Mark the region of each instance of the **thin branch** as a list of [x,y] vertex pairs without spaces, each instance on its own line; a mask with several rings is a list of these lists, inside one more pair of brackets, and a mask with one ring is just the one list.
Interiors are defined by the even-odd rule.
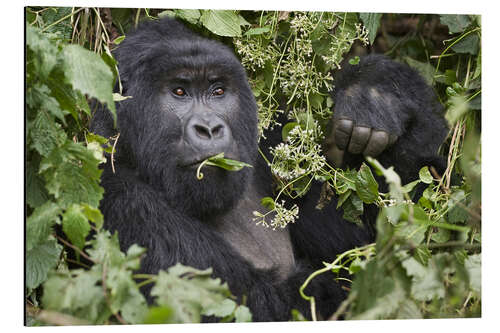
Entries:
[[98,263],[95,260],[90,258],[87,254],[77,247],[63,239],[63,238],[57,235],[54,236],[62,243],[66,246],[71,248],[78,253],[83,257],[93,263]]
[[113,314],[121,324],[127,325],[128,323],[117,313],[119,312],[113,312],[111,305],[111,302],[108,295],[107,290],[106,280],[107,272],[107,268],[106,264],[103,264],[102,273],[102,286],[104,297],[108,306],[112,312]]

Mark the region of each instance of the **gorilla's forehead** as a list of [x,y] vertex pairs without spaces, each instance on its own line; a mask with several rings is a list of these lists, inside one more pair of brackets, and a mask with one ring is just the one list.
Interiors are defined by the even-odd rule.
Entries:
[[236,77],[240,79],[244,75],[244,71],[240,63],[231,50],[221,43],[200,38],[193,39],[185,39],[171,40],[165,43],[156,44],[154,52],[155,55],[151,62],[162,74],[171,76],[178,75],[182,75],[187,76],[187,79],[206,79],[210,81],[216,78],[231,78]]

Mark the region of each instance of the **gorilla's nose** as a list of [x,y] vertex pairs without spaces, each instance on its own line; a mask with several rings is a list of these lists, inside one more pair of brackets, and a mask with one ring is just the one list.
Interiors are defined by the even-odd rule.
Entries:
[[221,149],[227,146],[231,143],[232,138],[230,129],[224,121],[216,116],[203,118],[195,115],[189,119],[186,125],[186,140],[195,146],[207,149]]

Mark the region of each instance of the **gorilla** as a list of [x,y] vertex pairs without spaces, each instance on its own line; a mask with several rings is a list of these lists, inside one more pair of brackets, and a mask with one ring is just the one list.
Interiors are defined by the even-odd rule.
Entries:
[[[296,202],[300,208],[299,220],[281,231],[271,231],[255,224],[252,212],[261,209],[260,199],[272,194],[272,174],[258,154],[257,107],[243,67],[231,49],[221,43],[198,35],[174,18],[141,23],[115,50],[124,95],[133,97],[117,103],[118,122],[115,128],[109,111],[97,110],[91,124],[91,131],[107,137],[120,133],[114,157],[114,166],[105,163],[101,181],[105,191],[100,207],[105,219],[105,229],[117,232],[123,250],[136,243],[148,249],[141,263],[141,272],[153,274],[179,263],[200,269],[213,268],[213,275],[227,282],[231,291],[240,301],[245,299],[255,321],[283,321],[291,319],[291,309],[297,309],[310,319],[309,304],[300,297],[298,289],[310,274],[346,250],[375,241],[374,223],[377,211],[375,207],[369,207],[363,216],[363,227],[344,221],[335,197],[323,210],[315,209],[322,184],[314,184],[308,194]],[[365,155],[376,156],[385,167],[393,165],[404,181],[415,179],[421,166],[433,165],[441,169],[443,163],[437,152],[447,132],[439,104],[432,90],[416,72],[383,56],[371,55],[362,58],[357,65],[345,64],[335,77],[335,88],[331,93],[335,103],[331,129],[325,142],[325,154],[336,167],[359,167]],[[346,289],[325,273],[314,279],[305,292],[316,297],[318,315],[326,320],[346,297]],[[233,173],[213,166],[203,167],[205,176],[201,182],[195,176],[196,169],[204,159],[222,152],[226,157],[254,165]],[[264,151],[271,143],[273,134],[260,143]],[[148,301],[152,301],[148,290],[144,290]]]

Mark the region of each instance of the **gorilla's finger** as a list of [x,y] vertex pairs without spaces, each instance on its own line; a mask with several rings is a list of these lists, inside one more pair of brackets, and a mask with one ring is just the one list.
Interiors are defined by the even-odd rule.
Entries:
[[381,131],[373,130],[367,145],[364,151],[363,150],[363,155],[368,156],[375,157],[381,153],[387,146],[389,141],[389,135],[386,131]]
[[388,145],[391,146],[397,141],[398,137],[398,136],[394,134],[390,134],[389,138],[389,142]]
[[346,149],[350,139],[353,127],[353,122],[352,120],[344,119],[340,119],[335,121],[333,128],[335,139],[336,144],[340,149],[344,150]]
[[351,137],[348,148],[348,151],[353,154],[360,154],[364,149],[365,148],[370,137],[371,132],[371,128],[360,126],[355,126],[353,129]]
[[330,162],[334,167],[340,168],[343,162],[344,150],[339,149],[334,143],[326,152],[326,156]]

